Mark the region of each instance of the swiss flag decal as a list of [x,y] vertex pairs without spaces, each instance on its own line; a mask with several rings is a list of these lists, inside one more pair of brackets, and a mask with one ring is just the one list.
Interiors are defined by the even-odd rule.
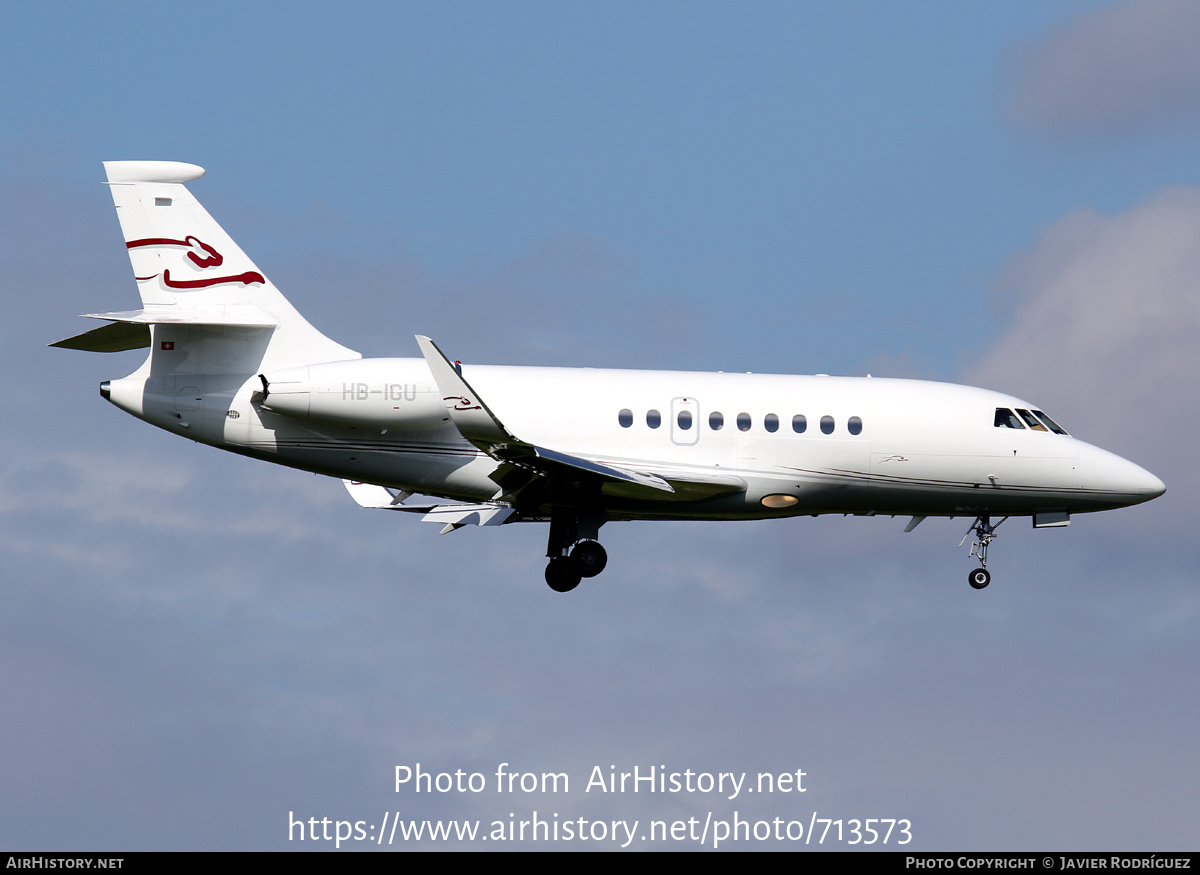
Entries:
[[161,344],[161,349],[165,351],[170,351],[174,349],[174,341],[163,341]]

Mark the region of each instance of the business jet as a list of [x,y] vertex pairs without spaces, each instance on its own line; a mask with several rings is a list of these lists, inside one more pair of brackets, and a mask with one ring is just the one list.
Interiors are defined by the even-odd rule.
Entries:
[[1068,526],[1072,515],[1135,505],[1163,494],[1164,482],[1135,464],[1073,437],[1036,405],[1000,392],[951,384],[903,379],[488,366],[452,361],[429,337],[416,336],[421,358],[366,358],[324,336],[303,318],[184,186],[204,174],[202,167],[178,162],[120,161],[104,165],[142,303],[141,310],[84,314],[106,324],[51,346],[106,352],[149,348],[147,359],[128,377],[101,382],[100,395],[118,407],[166,431],[243,455],[341,479],[358,505],[419,514],[448,532],[470,525],[549,522],[546,582],[561,593],[602,572],[608,560],[598,534],[606,522],[630,520],[742,520],[831,514],[908,516],[907,533],[929,517],[969,517],[970,556],[979,560],[968,581],[977,590],[991,582],[986,559],[998,525],[1011,517],[1030,517],[1035,528]]

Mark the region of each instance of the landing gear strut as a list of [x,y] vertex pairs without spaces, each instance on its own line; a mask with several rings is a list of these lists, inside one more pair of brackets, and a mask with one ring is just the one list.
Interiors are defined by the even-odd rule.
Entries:
[[578,511],[573,508],[561,508],[552,513],[547,550],[547,555],[550,559],[545,572],[546,583],[557,592],[567,592],[577,587],[582,578],[595,577],[603,571],[607,563],[607,553],[597,539],[599,528],[605,521],[603,511]]
[[978,557],[982,567],[971,571],[968,577],[969,585],[976,589],[983,589],[989,585],[991,576],[986,567],[988,546],[996,537],[995,531],[1008,517],[1003,518],[993,526],[988,515],[984,514],[977,517],[960,543],[960,547],[966,542],[966,538],[974,534],[976,539],[972,544],[969,555]]

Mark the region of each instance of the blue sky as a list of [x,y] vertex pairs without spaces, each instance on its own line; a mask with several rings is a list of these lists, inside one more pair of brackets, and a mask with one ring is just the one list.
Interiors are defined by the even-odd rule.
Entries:
[[[838,3],[49,4],[9,10],[0,46],[0,283],[10,315],[0,330],[11,400],[0,420],[0,550],[9,578],[0,589],[1,784],[0,847],[285,849],[287,811],[355,820],[398,809],[413,817],[504,817],[497,800],[397,798],[387,779],[397,763],[492,770],[499,761],[585,774],[593,763],[753,770],[803,767],[814,777],[803,810],[913,819],[917,848],[1195,848],[1200,802],[1194,752],[1197,597],[1189,436],[1196,429],[1194,329],[1200,329],[1199,20],[1187,2],[1124,0],[1112,3]],[[605,528],[612,564],[599,584],[558,599],[540,582],[544,532],[531,525],[437,537],[432,527],[356,509],[335,482],[226,456],[150,429],[102,402],[95,384],[135,369],[137,355],[92,356],[44,347],[83,328],[75,313],[134,307],[136,298],[99,162],[130,157],[192,161],[209,169],[191,190],[316,326],[367,355],[417,355],[411,335],[424,332],[462,361],[913,376],[983,384],[1031,397],[1078,435],[1145,464],[1170,487],[1154,505],[1075,521],[1068,531],[1033,532],[1011,522],[993,551],[994,586],[969,592],[959,522],[931,521],[907,536],[900,520],[828,519],[726,526],[640,523]],[[574,798],[572,811],[689,817],[708,803]]]
[[[273,230],[248,220],[243,236],[259,258],[285,270],[297,247],[363,258],[389,252],[413,261],[431,277],[485,279],[553,240],[580,239],[621,266],[617,292],[673,302],[695,320],[702,350],[680,364],[665,355],[653,364],[704,367],[710,349],[732,368],[853,372],[873,356],[909,357],[930,376],[949,377],[996,328],[980,290],[995,267],[1039,226],[1078,206],[1121,208],[1149,188],[1195,176],[1184,149],[1165,162],[1154,141],[1042,149],[1005,123],[1006,66],[1014,45],[1048,27],[1062,10],[1043,4],[929,4],[917,7],[694,4],[386,4],[266,6],[243,11],[217,4],[205,11],[157,5],[82,9],[7,30],[5,104],[6,148],[56,178],[88,182],[96,154],[190,156],[211,170],[209,200],[227,195],[297,223]],[[749,332],[760,339],[754,356],[741,339]]]

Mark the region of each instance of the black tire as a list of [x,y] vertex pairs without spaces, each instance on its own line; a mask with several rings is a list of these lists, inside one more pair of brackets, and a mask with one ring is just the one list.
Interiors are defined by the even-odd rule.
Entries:
[[968,579],[971,586],[976,589],[982,589],[988,586],[990,582],[990,574],[985,568],[979,568],[970,572]]
[[578,586],[581,580],[581,575],[575,562],[567,557],[554,557],[548,564],[545,571],[545,579],[550,588],[557,592],[569,592]]
[[584,540],[575,545],[570,554],[570,558],[575,564],[580,575],[585,578],[591,578],[600,574],[607,565],[607,553],[599,542],[591,540]]

